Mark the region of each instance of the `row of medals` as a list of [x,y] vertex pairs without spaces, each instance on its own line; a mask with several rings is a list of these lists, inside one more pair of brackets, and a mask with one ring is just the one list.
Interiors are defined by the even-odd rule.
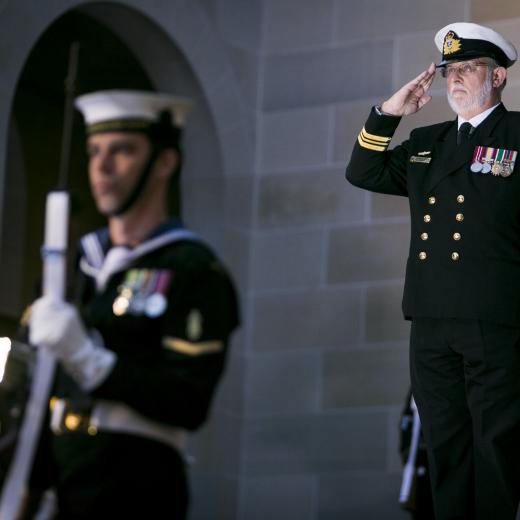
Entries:
[[481,173],[486,174],[491,173],[496,176],[509,177],[512,173],[514,162],[510,161],[494,162],[496,161],[482,162],[476,161],[472,163],[470,168],[472,172],[477,173]]
[[134,293],[129,287],[121,287],[119,294],[114,301],[112,306],[113,312],[116,316],[122,316],[128,313],[135,315],[144,314],[150,318],[154,318],[163,314],[167,306],[167,302],[166,298],[162,293],[156,292],[146,296],[138,293]]

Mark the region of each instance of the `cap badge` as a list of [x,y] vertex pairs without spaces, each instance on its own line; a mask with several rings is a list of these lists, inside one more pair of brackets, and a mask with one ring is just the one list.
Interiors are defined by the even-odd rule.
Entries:
[[461,40],[456,37],[457,36],[453,31],[449,31],[446,35],[444,40],[443,51],[443,55],[448,55],[456,52],[461,50]]

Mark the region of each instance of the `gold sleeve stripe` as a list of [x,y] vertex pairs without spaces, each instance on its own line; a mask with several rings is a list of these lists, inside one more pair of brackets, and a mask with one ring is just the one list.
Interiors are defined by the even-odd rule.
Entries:
[[162,341],[163,347],[176,352],[192,356],[196,356],[219,352],[223,349],[224,343],[218,340],[194,343],[177,338],[168,337],[164,337]]
[[383,146],[388,147],[389,143],[377,141],[367,138],[362,134],[364,133],[360,133],[359,136],[363,142],[367,142],[366,143],[375,145],[379,146]]
[[363,127],[362,131],[361,129],[361,134],[364,139],[369,140],[383,144],[384,143],[390,143],[390,142],[392,138],[391,137],[387,137],[379,136],[366,132],[365,128]]
[[379,146],[368,143],[362,140],[361,135],[361,133],[358,137],[358,141],[361,147],[372,150],[380,152],[383,152],[387,150],[387,146]]

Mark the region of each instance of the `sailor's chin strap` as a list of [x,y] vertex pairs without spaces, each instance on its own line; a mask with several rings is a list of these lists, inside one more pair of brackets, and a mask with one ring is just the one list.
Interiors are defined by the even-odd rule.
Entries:
[[142,194],[145,188],[151,173],[154,164],[161,151],[159,147],[152,145],[151,154],[134,188],[124,202],[115,210],[109,213],[107,216],[112,217],[120,216],[127,212],[132,207]]

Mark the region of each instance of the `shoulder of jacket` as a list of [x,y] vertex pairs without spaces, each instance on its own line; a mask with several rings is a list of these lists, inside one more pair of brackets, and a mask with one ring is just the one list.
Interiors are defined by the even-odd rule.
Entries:
[[157,252],[164,258],[168,258],[179,267],[190,268],[202,268],[206,265],[210,264],[216,260],[216,255],[206,243],[200,240],[179,240],[181,241],[166,245]]
[[506,119],[511,119],[515,121],[518,121],[520,118],[520,111],[507,111],[505,114]]

